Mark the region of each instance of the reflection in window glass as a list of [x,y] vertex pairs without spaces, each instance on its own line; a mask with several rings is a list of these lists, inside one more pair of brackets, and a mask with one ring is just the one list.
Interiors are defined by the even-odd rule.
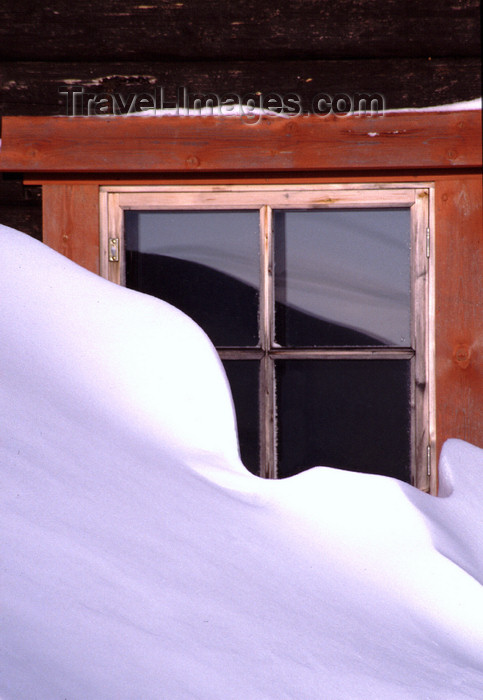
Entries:
[[275,325],[277,343],[288,346],[354,346],[369,345],[410,346],[410,209],[382,209],[287,211],[276,211],[274,217],[274,232],[276,321]]
[[133,211],[125,211],[126,286],[163,299],[184,311],[206,331],[216,346],[254,346],[258,344],[259,270],[259,211]]
[[223,364],[230,384],[235,408],[241,457],[243,464],[254,474],[259,474],[259,413],[258,409],[259,383],[259,362],[252,360],[225,360]]
[[276,361],[278,432],[278,477],[285,477],[314,466],[327,466],[363,472],[383,474],[408,481],[410,465],[410,360],[339,360],[327,361],[305,360]]

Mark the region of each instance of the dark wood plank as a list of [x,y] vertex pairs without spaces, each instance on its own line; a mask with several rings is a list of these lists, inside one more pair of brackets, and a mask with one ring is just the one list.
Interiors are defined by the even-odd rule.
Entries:
[[0,223],[23,232],[39,240],[42,238],[42,209],[40,205],[36,206],[29,203],[19,201],[8,204],[0,204]]
[[12,205],[17,203],[21,203],[41,206],[41,186],[25,186],[20,175],[6,173],[0,174],[0,206]]
[[109,172],[113,173],[166,172],[250,172],[336,170],[475,167],[481,165],[481,109],[463,112],[391,113],[377,117],[302,115],[298,117],[264,117],[254,126],[240,117],[60,117],[5,117],[0,160],[0,170],[23,172]]
[[326,59],[333,58],[479,56],[479,2],[475,0],[405,0],[384,0],[322,2],[318,0],[278,0],[277,4],[248,0],[231,3],[224,0],[168,0],[142,4],[125,0],[86,0],[80,2],[61,0],[45,3],[31,1],[3,0],[0,9],[0,58],[9,61],[42,60],[51,61],[176,60],[217,59],[222,60],[245,59]]
[[314,98],[319,92],[327,93],[333,97],[340,92],[352,96],[361,92],[378,93],[384,96],[387,108],[415,108],[472,99],[481,95],[481,64],[479,59],[439,59],[427,60],[409,59],[389,60],[305,61],[212,63],[206,62],[152,63],[73,64],[51,63],[6,63],[0,66],[0,115],[45,115],[66,114],[67,98],[58,92],[83,88],[89,93],[121,93],[126,99],[130,93],[152,92],[156,88],[164,88],[167,105],[175,105],[178,88],[186,87],[190,93],[214,93],[221,97],[230,92],[242,96],[259,92],[265,97],[274,92],[280,95],[297,94],[303,112],[312,112]]
[[0,223],[27,233],[35,238],[40,239],[42,231],[41,186],[27,186],[23,185],[21,176],[12,174],[0,174]]
[[437,412],[437,429],[438,451],[446,439],[452,437],[463,439],[483,447],[483,327],[482,318],[483,296],[482,188],[481,174],[447,180],[437,188],[436,207],[437,233],[436,250],[436,358]]

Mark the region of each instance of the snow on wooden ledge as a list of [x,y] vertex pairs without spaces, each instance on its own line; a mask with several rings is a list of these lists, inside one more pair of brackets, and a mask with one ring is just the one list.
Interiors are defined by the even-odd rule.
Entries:
[[405,169],[481,167],[481,110],[465,106],[460,108],[387,112],[384,116],[335,116],[301,115],[290,118],[262,114],[256,124],[248,123],[242,115],[235,119],[206,116],[194,119],[181,116],[144,116],[138,120],[115,117],[5,117],[3,121],[3,143],[0,155],[0,170],[30,173],[135,173],[190,172],[271,172],[337,170]]

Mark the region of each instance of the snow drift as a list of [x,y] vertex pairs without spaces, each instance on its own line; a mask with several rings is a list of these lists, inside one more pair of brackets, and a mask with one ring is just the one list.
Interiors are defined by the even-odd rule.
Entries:
[[104,281],[22,234],[0,226],[0,247],[3,269],[0,285],[2,339],[0,348],[2,441],[0,451],[2,479],[2,651],[0,693],[6,700],[94,699],[313,700],[410,698],[439,700],[483,697],[483,451],[459,440],[446,443],[441,460],[441,498],[431,497],[392,479],[317,468],[275,483],[252,476],[240,463],[231,397],[218,357],[202,330],[171,306]]

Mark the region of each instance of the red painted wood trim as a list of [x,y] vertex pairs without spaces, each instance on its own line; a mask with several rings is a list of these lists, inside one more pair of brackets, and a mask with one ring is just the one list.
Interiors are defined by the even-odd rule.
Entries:
[[438,453],[446,438],[454,437],[464,439],[483,448],[483,220],[481,175],[458,177],[446,180],[436,187],[436,297],[435,301],[436,361],[436,428]]
[[22,172],[67,173],[108,172],[112,173],[167,172],[274,172],[321,170],[351,171],[364,169],[451,168],[478,167],[482,164],[481,109],[461,112],[392,113],[377,117],[347,117],[306,115],[288,118],[262,118],[258,124],[248,124],[236,117],[4,117],[0,170]]
[[99,187],[94,184],[71,185],[65,184],[49,184],[43,186],[43,242],[75,262],[93,272],[99,274]]

